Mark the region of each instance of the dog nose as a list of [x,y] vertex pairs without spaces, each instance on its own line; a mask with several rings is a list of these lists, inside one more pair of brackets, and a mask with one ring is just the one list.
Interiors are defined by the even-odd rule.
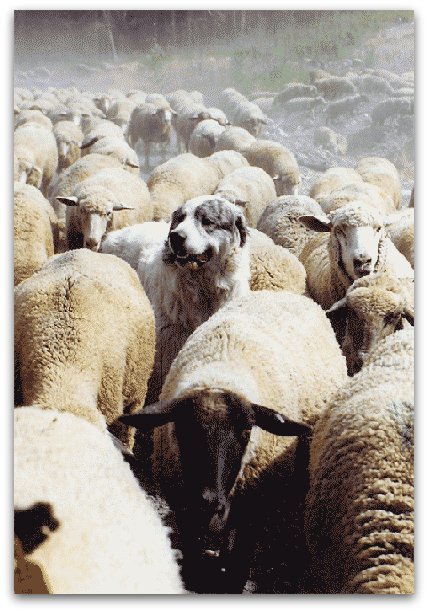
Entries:
[[187,238],[180,233],[175,231],[171,231],[169,235],[169,239],[171,247],[174,251],[178,251],[183,246],[186,239]]

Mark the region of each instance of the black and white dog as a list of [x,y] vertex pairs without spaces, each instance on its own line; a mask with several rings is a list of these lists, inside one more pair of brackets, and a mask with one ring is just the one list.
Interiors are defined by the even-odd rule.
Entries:
[[249,292],[250,266],[245,217],[239,207],[220,197],[207,195],[190,199],[173,213],[167,238],[164,243],[142,251],[138,264],[138,274],[155,311],[157,334],[157,347],[154,371],[148,401],[156,401],[164,379],[173,360],[189,335],[202,323],[232,298],[240,296]]

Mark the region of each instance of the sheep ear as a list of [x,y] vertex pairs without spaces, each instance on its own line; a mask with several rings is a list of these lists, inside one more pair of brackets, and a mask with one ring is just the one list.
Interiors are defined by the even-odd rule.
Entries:
[[126,425],[134,427],[138,429],[151,429],[176,420],[179,406],[183,403],[183,400],[172,400],[170,401],[160,401],[146,406],[128,415],[122,415],[118,417],[118,420]]
[[409,306],[405,307],[403,314],[403,316],[413,327],[414,325],[414,309],[411,307],[407,307]]
[[262,119],[261,118],[261,122],[263,125],[267,125],[268,123],[268,119],[264,119],[266,118]]
[[139,166],[130,161],[128,161],[127,160],[126,165],[132,168],[137,168],[138,170]]
[[251,406],[255,419],[255,424],[262,429],[279,436],[305,436],[311,433],[311,427],[301,422],[292,420],[276,411],[260,405],[252,404]]
[[331,220],[325,215],[323,216],[309,215],[298,216],[299,221],[311,230],[319,232],[330,232],[331,228]]
[[345,297],[333,304],[330,309],[326,310],[326,315],[329,319],[333,319],[335,320],[346,316],[347,312],[347,301]]
[[78,198],[73,196],[69,197],[63,197],[62,196],[54,198],[61,203],[65,204],[67,206],[77,206],[79,205]]
[[239,232],[240,236],[240,247],[243,247],[245,245],[247,238],[247,228],[245,219],[243,215],[242,214],[238,214],[235,221],[235,225]]
[[136,207],[124,205],[120,203],[118,204],[113,205],[113,211],[132,210],[136,209],[134,208]]
[[234,202],[234,204],[242,208],[245,208],[248,203],[248,201],[241,200],[237,199],[235,199]]
[[99,139],[98,137],[94,137],[94,138],[88,141],[84,141],[81,146],[80,148],[83,149],[88,148],[97,142]]

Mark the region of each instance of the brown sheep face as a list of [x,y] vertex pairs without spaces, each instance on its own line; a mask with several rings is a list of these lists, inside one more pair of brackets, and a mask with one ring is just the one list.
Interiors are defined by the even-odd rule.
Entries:
[[375,349],[382,339],[403,328],[403,321],[407,320],[412,326],[414,317],[413,308],[408,306],[402,295],[386,289],[366,287],[362,287],[348,291],[347,296],[332,306],[326,313],[333,323],[342,320],[346,320],[346,329],[342,344],[342,351],[346,358],[348,371],[348,375],[352,376],[361,370],[366,355]]

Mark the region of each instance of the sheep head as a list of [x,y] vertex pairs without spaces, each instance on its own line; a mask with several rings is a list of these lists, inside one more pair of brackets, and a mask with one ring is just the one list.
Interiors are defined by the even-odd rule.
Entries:
[[406,292],[406,286],[402,281],[384,273],[378,273],[369,275],[354,282],[348,290],[345,297],[334,304],[326,313],[332,321],[333,326],[337,326],[341,322],[345,321],[345,333],[342,345],[342,350],[347,359],[348,375],[352,376],[360,370],[363,365],[364,357],[370,352],[375,349],[381,340],[390,334],[402,328],[405,320],[413,326],[414,318],[414,309],[410,292]]
[[314,231],[330,232],[330,245],[340,272],[347,280],[347,286],[357,279],[374,272],[378,262],[381,244],[385,236],[383,220],[377,210],[361,203],[352,202],[326,215],[320,216],[307,215],[299,217],[300,221]]

